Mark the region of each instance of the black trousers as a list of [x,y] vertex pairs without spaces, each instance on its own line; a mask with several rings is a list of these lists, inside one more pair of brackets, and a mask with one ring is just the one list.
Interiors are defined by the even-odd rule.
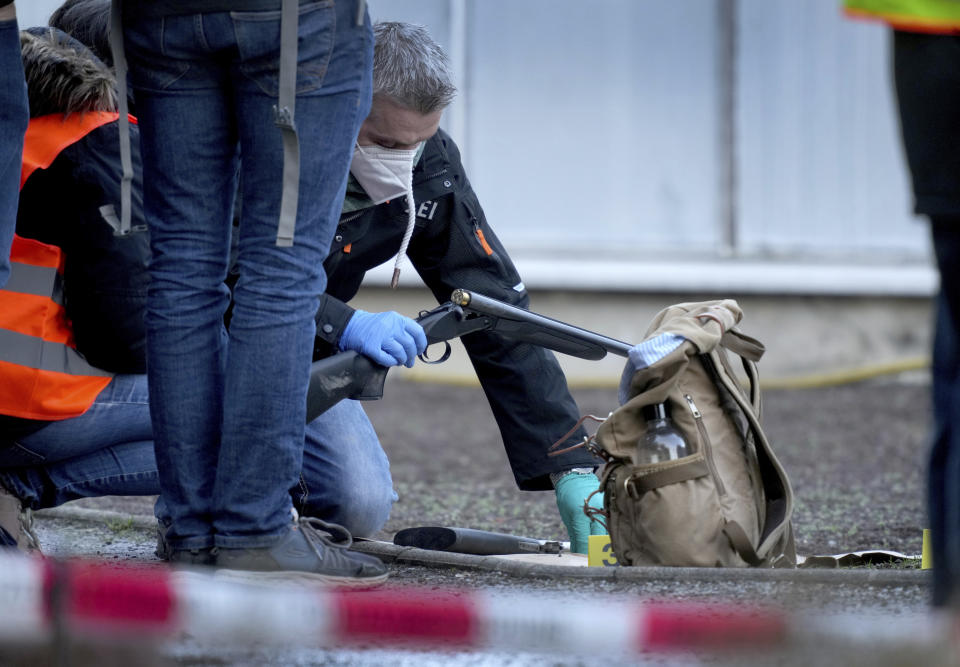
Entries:
[[933,243],[941,285],[937,301],[932,374],[934,429],[928,468],[928,487],[927,500],[933,559],[933,602],[935,606],[960,605],[960,154],[960,36],[934,35],[895,31],[893,38],[893,63],[903,142],[912,180],[916,213],[930,217]]

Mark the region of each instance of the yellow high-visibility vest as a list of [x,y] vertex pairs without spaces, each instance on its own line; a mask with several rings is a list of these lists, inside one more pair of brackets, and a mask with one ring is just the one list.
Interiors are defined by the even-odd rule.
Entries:
[[960,0],[844,0],[844,11],[850,17],[882,20],[898,30],[939,34],[960,34]]

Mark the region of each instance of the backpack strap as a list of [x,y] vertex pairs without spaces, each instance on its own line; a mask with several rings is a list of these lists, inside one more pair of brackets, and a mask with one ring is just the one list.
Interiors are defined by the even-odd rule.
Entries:
[[[765,346],[759,341],[735,329],[731,329],[723,334],[720,342],[721,346],[740,357],[741,362],[749,382],[750,400],[757,415],[762,415],[762,409],[759,382],[759,373],[756,365],[765,352]],[[721,354],[720,361],[725,361]],[[724,362],[724,367],[730,371]]]
[[784,544],[783,552],[778,559],[774,559],[773,566],[779,568],[791,568],[796,567],[797,559],[797,555],[794,534],[792,524],[787,527],[786,540]]
[[133,174],[130,137],[127,80],[127,64],[125,55],[122,25],[121,0],[112,0],[111,6],[109,40],[113,58],[116,76],[119,118],[118,124],[121,162],[121,179],[120,223],[114,234],[125,236],[131,232],[131,199]]
[[727,521],[723,528],[723,531],[738,554],[742,559],[750,565],[756,567],[762,565],[763,561],[753,547],[744,529],[735,521]]
[[[760,541],[755,551],[761,558],[775,562],[783,556],[787,556],[792,544],[791,537],[792,533],[789,518],[792,514],[793,496],[788,477],[772,450],[759,422],[757,414],[728,373],[725,371],[717,373],[717,377],[737,403],[747,419],[754,436],[754,443],[761,472],[766,508],[764,525],[761,532]],[[720,351],[714,350],[709,355],[718,367],[722,367],[717,361]],[[779,544],[780,553],[772,553]]]
[[734,548],[744,561],[755,567],[766,564],[771,565],[775,568],[792,568],[796,566],[796,550],[792,526],[788,524],[784,540],[782,544],[782,553],[765,562],[758,554],[751,544],[743,528],[736,521],[728,521],[722,530]]
[[759,373],[756,363],[747,359],[741,357],[741,362],[748,379],[750,395],[750,401],[758,418],[762,418],[762,402],[760,390]]
[[665,486],[710,475],[710,470],[702,453],[698,452],[690,457],[685,457],[676,463],[646,474],[631,474],[624,481],[624,487],[629,497],[638,498],[648,491]]
[[294,238],[298,204],[300,172],[300,153],[295,121],[296,86],[298,63],[298,31],[299,9],[297,0],[281,0],[281,29],[279,71],[279,86],[278,103],[274,107],[274,120],[281,133],[283,148],[283,169],[281,202],[276,245],[283,247],[292,247]]
[[760,341],[745,334],[736,329],[730,329],[723,334],[720,341],[720,345],[743,358],[751,361],[755,363],[759,362],[765,352],[765,347]]

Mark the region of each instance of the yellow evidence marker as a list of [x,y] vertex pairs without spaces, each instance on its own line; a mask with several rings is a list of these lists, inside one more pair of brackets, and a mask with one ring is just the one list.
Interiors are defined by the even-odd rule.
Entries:
[[604,567],[617,566],[618,562],[611,545],[609,535],[590,535],[588,545],[588,566]]

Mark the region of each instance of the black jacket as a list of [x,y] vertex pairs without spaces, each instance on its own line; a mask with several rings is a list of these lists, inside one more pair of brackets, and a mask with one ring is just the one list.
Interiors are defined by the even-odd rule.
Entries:
[[[21,189],[17,223],[17,234],[62,248],[65,258],[63,286],[65,311],[71,322],[78,351],[93,365],[114,373],[145,373],[145,331],[143,321],[148,280],[149,240],[143,215],[139,139],[136,124],[131,124],[131,153],[134,177],[132,188],[132,233],[120,237],[114,233],[120,209],[120,182],[121,170],[118,121],[101,126],[62,150],[47,168],[34,171]],[[112,72],[80,43],[55,28],[35,28],[24,39],[22,51],[32,117],[54,113],[75,114],[93,109],[108,110],[116,109],[115,82]]]
[[[488,224],[478,200],[467,179],[456,144],[442,129],[428,141],[413,173],[414,195],[417,211],[416,227],[408,251],[408,258],[439,302],[446,302],[455,288],[467,289],[528,309],[530,299],[509,256]],[[547,448],[576,423],[580,415],[554,354],[540,347],[503,338],[497,334],[478,332],[462,338],[499,426],[517,484],[523,490],[552,489],[548,473],[572,467],[597,465],[597,460],[583,449],[557,457],[547,457]],[[390,202],[342,216],[327,259],[328,286],[317,315],[318,355],[332,350],[354,310],[345,304],[357,293],[366,271],[390,259],[398,251],[407,220],[405,200],[401,197]],[[572,445],[586,435],[582,429],[568,440]]]
[[77,349],[92,365],[116,373],[145,373],[145,332],[143,320],[148,282],[149,240],[143,220],[137,126],[131,126],[131,150],[135,176],[132,191],[132,209],[133,233],[118,237],[101,207],[111,206],[118,217],[120,208],[119,177],[121,172],[117,121],[98,128],[63,150],[48,168],[34,172],[21,189],[17,233],[64,249],[65,263],[63,284],[65,312],[71,321]]

